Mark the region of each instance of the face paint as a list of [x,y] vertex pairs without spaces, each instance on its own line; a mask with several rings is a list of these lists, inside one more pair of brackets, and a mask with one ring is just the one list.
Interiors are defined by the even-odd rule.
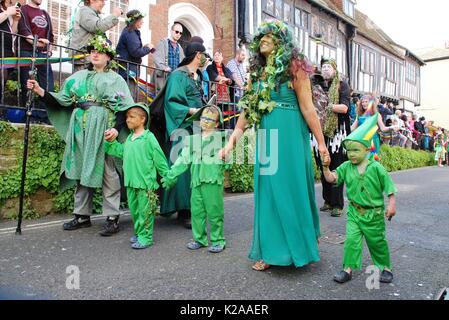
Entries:
[[360,164],[362,161],[366,159],[369,152],[369,149],[367,148],[362,144],[358,142],[354,141],[347,141],[345,145],[346,145],[346,149],[348,158],[351,162],[352,163],[356,165]]
[[202,114],[200,118],[200,125],[202,130],[207,131],[213,130],[216,127],[218,123],[218,116],[216,113],[210,112],[207,110],[205,110]]
[[200,69],[202,66],[203,68],[207,60],[206,56],[203,54],[201,54],[200,61]]
[[329,64],[323,64],[322,66],[322,70],[321,72],[324,79],[328,80],[334,78],[336,72],[333,67]]

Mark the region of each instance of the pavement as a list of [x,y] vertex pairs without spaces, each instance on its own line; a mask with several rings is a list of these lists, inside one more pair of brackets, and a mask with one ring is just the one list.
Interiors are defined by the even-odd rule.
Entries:
[[[442,289],[449,286],[449,168],[430,167],[391,174],[399,190],[397,198],[397,216],[387,223],[387,238],[389,242],[395,277],[392,284],[380,284],[379,288],[372,280],[372,274],[364,273],[371,264],[368,251],[365,246],[363,269],[355,273],[352,281],[342,285],[335,283],[331,278],[341,267],[346,217],[334,218],[325,213],[320,213],[322,234],[320,249],[321,261],[302,268],[286,267],[272,267],[263,273],[251,270],[252,261],[246,258],[251,244],[254,206],[252,194],[227,195],[225,199],[225,232],[228,247],[221,253],[213,254],[204,249],[192,252],[184,246],[191,240],[191,231],[186,229],[173,217],[169,219],[157,216],[154,230],[155,244],[148,249],[139,251],[131,250],[129,240],[133,229],[129,213],[121,217],[121,231],[113,237],[105,238],[98,235],[105,217],[94,217],[93,227],[70,232],[62,231],[62,221],[70,219],[70,215],[54,216],[34,221],[25,221],[21,237],[14,234],[15,222],[0,222],[0,298],[51,299],[90,299],[213,300],[217,299],[268,300],[314,300],[318,299],[335,300],[345,299],[354,300],[434,300]],[[322,206],[321,187],[316,185],[317,205]]]

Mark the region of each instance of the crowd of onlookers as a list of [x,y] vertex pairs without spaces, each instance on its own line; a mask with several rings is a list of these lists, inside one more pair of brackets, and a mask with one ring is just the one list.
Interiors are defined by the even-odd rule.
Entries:
[[[163,86],[169,73],[176,69],[181,61],[185,58],[183,47],[180,42],[184,30],[182,24],[174,23],[171,27],[170,36],[161,40],[155,47],[152,43],[143,44],[140,31],[143,25],[144,14],[137,10],[130,10],[126,15],[126,26],[122,31],[116,48],[117,58],[120,66],[118,70],[119,74],[126,79],[135,100],[142,100],[148,97],[148,92],[152,92],[154,96]],[[0,36],[1,57],[33,57],[33,37],[37,35],[36,57],[41,58],[51,57],[54,38],[51,18],[47,12],[39,7],[43,0],[29,0],[27,4],[18,8],[16,0],[1,0],[0,31],[4,31]],[[233,59],[225,65],[222,50],[216,49],[212,59],[211,56],[199,74],[202,81],[203,96],[206,101],[214,94],[226,117],[230,117],[230,127],[234,126],[238,112],[236,105],[242,95],[247,74],[243,64],[245,60],[245,51],[239,49]],[[118,18],[124,14],[120,8],[114,8],[111,15],[101,18],[100,14],[105,4],[104,0],[84,0],[84,5],[77,9],[69,34],[68,46],[74,50],[70,56],[75,56],[84,51],[87,43],[98,33],[104,33],[115,27],[119,22]],[[145,90],[146,96],[140,93],[139,84],[134,80],[139,78],[142,58],[152,54],[155,68],[152,73],[150,89],[147,84]],[[14,73],[15,69],[5,69],[9,72],[3,72],[1,78],[4,87],[6,80],[15,76],[20,81],[21,93],[20,106],[25,107],[27,97],[26,82],[29,76],[30,66],[20,67],[20,78]],[[48,91],[54,91],[53,71],[50,64],[37,66],[37,78],[41,87]],[[85,69],[89,62],[87,58],[78,58],[73,61],[73,72]],[[194,36],[190,41],[203,43],[203,39]],[[16,40],[13,34],[20,35]]]

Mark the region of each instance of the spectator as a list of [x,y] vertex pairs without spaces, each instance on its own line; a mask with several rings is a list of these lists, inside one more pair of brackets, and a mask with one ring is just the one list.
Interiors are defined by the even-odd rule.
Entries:
[[353,96],[353,92],[351,88],[351,97],[352,97],[350,101],[350,108],[349,112],[350,122],[351,126],[353,124],[356,118],[356,112],[359,101],[359,99],[357,96]]
[[154,61],[155,67],[160,70],[155,70],[155,82],[158,91],[162,88],[165,82],[166,78],[166,74],[171,72],[178,68],[179,63],[185,58],[184,52],[179,42],[183,32],[183,28],[181,24],[175,23],[171,28],[171,37],[162,39],[156,47],[156,51],[154,57]]
[[[18,33],[18,23],[21,17],[20,9],[14,6],[16,1],[10,0],[1,0],[0,3],[0,58],[14,57],[13,37],[10,33]],[[0,69],[0,84],[2,89],[10,73],[14,69]],[[0,96],[0,100],[3,93],[1,91]],[[4,33],[1,31],[10,32],[8,33]]]
[[[221,50],[216,50],[214,54],[214,62],[206,68],[211,81],[216,82],[214,85],[217,96],[217,104],[221,109],[225,118],[227,117],[231,117],[235,115],[234,109],[230,106],[230,102],[233,101],[234,96],[234,92],[229,88],[235,83],[233,79],[232,73],[223,63],[223,55]],[[235,126],[235,118],[225,121],[225,127],[233,129]]]
[[383,122],[385,122],[387,117],[387,116],[391,116],[394,114],[391,108],[385,106],[386,100],[383,98],[382,97],[378,106],[379,113],[381,114]]
[[[49,14],[45,10],[39,9],[43,0],[31,0],[28,4],[21,7],[22,17],[19,22],[18,29],[18,33],[27,38],[20,38],[20,50],[19,57],[33,57],[33,39],[35,35],[38,37],[36,52],[36,58],[49,58],[51,55],[51,44],[54,40],[52,24]],[[54,91],[54,85],[53,74],[50,63],[37,66],[37,77],[39,85],[47,91]],[[27,98],[27,81],[29,78],[30,67],[20,67],[21,96],[21,105],[25,106]],[[41,108],[45,108],[44,104],[40,103]]]
[[[76,50],[83,51],[91,39],[96,35],[100,34],[106,37],[105,32],[116,26],[119,22],[118,17],[120,17],[123,13],[122,9],[118,7],[114,8],[112,14],[102,19],[100,16],[102,10],[105,5],[105,0],[84,0],[84,6],[80,8],[80,9],[76,15],[71,38],[68,46]],[[76,60],[74,66],[74,72],[78,71],[85,68],[89,62],[87,59]],[[79,53],[75,51],[75,55]]]
[[138,96],[138,86],[136,82],[129,77],[134,77],[138,80],[140,73],[140,68],[139,66],[142,62],[142,58],[155,50],[153,44],[148,44],[142,45],[140,30],[144,22],[144,14],[137,10],[132,10],[127,13],[126,25],[121,34],[117,48],[117,52],[119,59],[125,60],[127,62],[120,62],[124,69],[120,68],[119,73],[127,82],[130,88],[131,93],[136,99]]
[[235,82],[236,87],[238,87],[243,90],[234,89],[234,103],[237,104],[244,93],[243,88],[244,90],[246,79],[246,71],[244,66],[244,62],[246,58],[246,53],[243,48],[239,48],[236,52],[235,58],[228,62],[226,66],[232,73],[232,78]]

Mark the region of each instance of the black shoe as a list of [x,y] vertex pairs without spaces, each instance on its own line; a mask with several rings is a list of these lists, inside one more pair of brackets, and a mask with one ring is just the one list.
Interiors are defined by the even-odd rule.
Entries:
[[393,276],[392,272],[385,270],[383,270],[380,277],[380,282],[383,283],[391,283],[393,280]]
[[352,272],[350,273],[348,273],[343,270],[334,276],[333,280],[339,283],[345,283],[351,280],[352,278]]
[[330,204],[325,203],[319,210],[322,212],[330,212],[332,210],[332,206],[328,205]]
[[76,230],[82,228],[91,227],[91,221],[89,216],[75,215],[74,219],[68,222],[63,224],[63,230],[71,231]]
[[111,236],[116,233],[119,232],[119,219],[117,218],[113,219],[107,218],[105,225],[104,224],[103,229],[100,233],[101,236]]
[[186,210],[182,209],[184,210],[179,210],[178,212],[177,219],[179,220],[183,220],[190,219],[191,215],[191,211],[190,210]]

